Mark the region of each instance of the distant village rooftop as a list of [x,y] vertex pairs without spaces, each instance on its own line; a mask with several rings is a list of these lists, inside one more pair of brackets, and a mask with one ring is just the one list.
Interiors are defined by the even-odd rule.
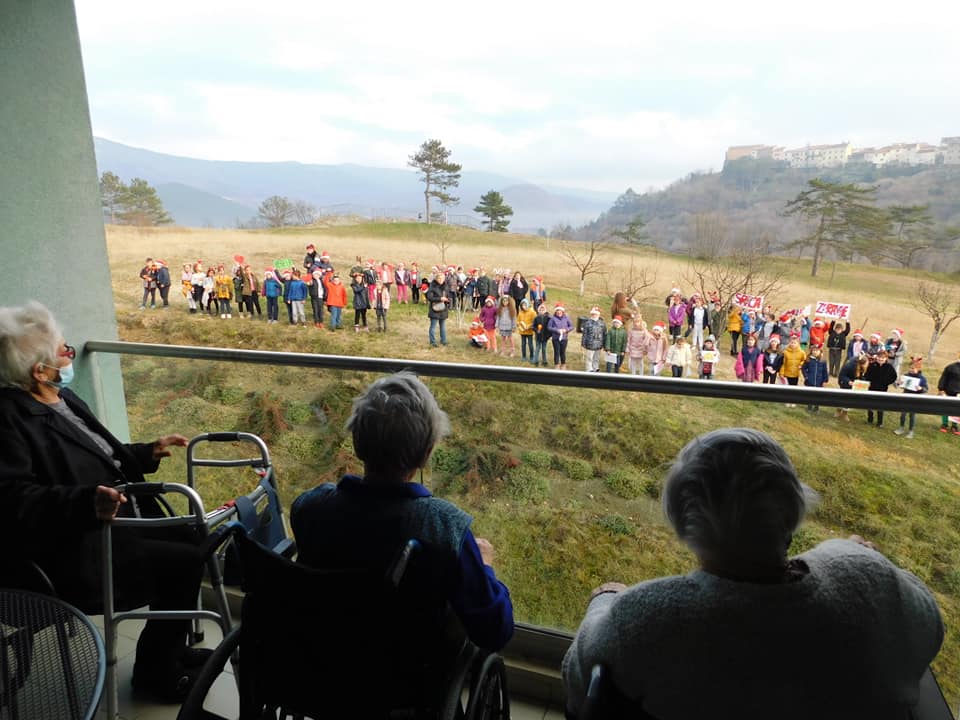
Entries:
[[869,163],[879,167],[891,165],[911,166],[960,165],[960,136],[942,137],[939,146],[923,142],[898,142],[878,148],[868,147],[855,149],[849,141],[833,144],[808,145],[787,150],[782,146],[755,144],[730,146],[726,151],[725,162],[732,162],[743,158],[764,159],[787,162],[791,168],[815,168],[838,167],[851,163]]

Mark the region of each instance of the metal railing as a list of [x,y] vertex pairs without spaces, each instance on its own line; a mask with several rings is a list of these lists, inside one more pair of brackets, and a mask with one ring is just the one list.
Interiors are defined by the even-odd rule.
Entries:
[[107,353],[310,368],[385,373],[409,370],[422,376],[646,393],[747,401],[806,404],[835,407],[907,412],[935,415],[960,415],[960,398],[895,392],[857,392],[849,390],[691,379],[528,368],[368,357],[152,344],[116,341],[87,341],[84,346],[85,353]]

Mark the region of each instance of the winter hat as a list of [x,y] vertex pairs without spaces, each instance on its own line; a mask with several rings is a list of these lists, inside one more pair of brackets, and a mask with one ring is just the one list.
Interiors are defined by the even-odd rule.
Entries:
[[309,251],[315,250],[315,248],[314,244],[311,243],[306,245],[305,249]]
[[856,337],[863,337],[863,333],[862,330],[858,329],[853,332],[853,336]]
[[530,306],[530,302],[528,299],[524,298],[521,302],[521,307],[525,308]]
[[879,342],[883,339],[881,334],[875,332],[870,335],[870,340],[873,341],[875,340]]
[[657,321],[653,326],[652,330],[655,332],[661,333],[664,329],[664,323]]
[[822,327],[824,324],[822,320],[818,319],[813,322],[813,326],[816,327]]
[[320,255],[321,259],[329,260],[330,256],[326,251],[322,251]]
[[621,326],[623,323],[622,316],[618,314],[613,317],[613,323],[619,323]]
[[489,295],[485,297],[485,302],[490,303],[491,303],[495,302],[495,298],[493,296]]
[[711,334],[706,337],[705,342],[708,342],[715,343],[716,340],[715,335]]
[[542,303],[538,306],[537,310],[539,314],[541,312],[545,312],[548,310],[547,306],[543,303]]
[[775,339],[778,344],[782,343],[781,342],[781,338],[779,334],[775,333],[770,335],[769,342],[772,343]]
[[558,303],[555,307],[554,309],[554,313],[561,312],[565,312],[565,307],[561,304]]
[[[902,338],[904,331],[899,328],[895,328],[890,332],[898,339]],[[157,261],[161,263],[163,262],[161,261]]]

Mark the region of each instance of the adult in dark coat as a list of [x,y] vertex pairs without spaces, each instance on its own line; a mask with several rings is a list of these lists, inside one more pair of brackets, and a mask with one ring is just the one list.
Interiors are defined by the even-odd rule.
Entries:
[[439,269],[426,290],[425,297],[428,307],[428,318],[430,319],[429,338],[431,347],[437,347],[436,330],[439,324],[440,336],[440,343],[445,346],[447,342],[445,324],[449,314],[449,309],[452,297],[448,290],[444,271]]
[[[876,392],[887,392],[889,386],[897,381],[897,374],[895,369],[888,361],[888,356],[886,352],[880,352],[873,359],[862,377],[870,383],[869,390]],[[877,418],[876,427],[880,428],[883,424],[884,413],[881,409],[876,411]],[[867,423],[873,424],[874,412],[871,408],[867,415]]]
[[[24,307],[0,307],[0,471],[0,530],[5,548],[19,548],[22,558],[34,561],[49,575],[59,596],[89,614],[101,612],[101,580],[100,527],[118,513],[129,514],[132,503],[113,487],[124,482],[144,482],[144,474],[154,472],[171,446],[186,446],[187,438],[173,434],[149,443],[123,444],[102,425],[79,397],[64,387],[72,377],[74,349],[66,345],[49,310],[34,301]],[[187,528],[158,529],[150,532],[119,528],[113,533],[117,607],[134,607],[149,602],[153,609],[187,609],[195,606],[203,569],[195,534]],[[149,620],[138,642],[134,678],[135,688],[163,700],[182,700],[193,681],[197,666],[206,656],[185,646],[190,621]],[[157,506],[143,507],[144,514],[155,514]]]

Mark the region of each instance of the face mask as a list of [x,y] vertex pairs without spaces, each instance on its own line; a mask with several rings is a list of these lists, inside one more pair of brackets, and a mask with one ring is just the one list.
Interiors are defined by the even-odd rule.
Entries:
[[60,381],[44,381],[50,386],[58,388],[62,388],[70,384],[74,378],[74,369],[72,363],[70,363],[62,367],[56,368],[53,366],[45,365],[43,366],[50,368],[58,369],[60,376]]

